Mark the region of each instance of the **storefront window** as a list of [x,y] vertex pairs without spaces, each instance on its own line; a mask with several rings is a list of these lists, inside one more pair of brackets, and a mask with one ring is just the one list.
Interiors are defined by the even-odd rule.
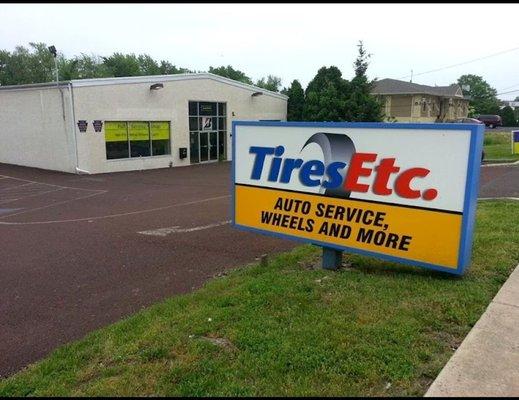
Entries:
[[150,145],[149,124],[146,122],[129,122],[129,128],[130,150],[131,157],[143,157],[150,156]]
[[107,159],[132,158],[165,155],[170,154],[170,123],[166,121],[105,121],[105,132],[106,154]]
[[118,122],[106,121],[105,124],[105,135],[106,151],[107,159],[112,159],[129,158],[129,153],[128,141],[127,122]]

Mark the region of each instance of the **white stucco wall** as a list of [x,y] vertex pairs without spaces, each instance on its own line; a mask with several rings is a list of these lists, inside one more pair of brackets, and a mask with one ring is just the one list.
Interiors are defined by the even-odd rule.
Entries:
[[72,133],[72,124],[69,91],[66,86],[63,90],[63,103],[59,88],[40,88],[0,90],[0,162],[5,163],[47,169],[69,172],[75,172],[75,145]]
[[[252,98],[253,89],[231,85],[211,79],[199,79],[164,81],[158,79],[154,82],[162,82],[165,88],[150,92],[150,83],[124,83],[90,86],[82,86],[74,84],[73,93],[75,109],[75,120],[88,120],[88,131],[81,134],[75,126],[77,132],[79,168],[94,173],[99,173],[168,167],[171,161],[174,166],[190,165],[189,148],[188,101],[227,102],[227,152],[230,160],[231,148],[231,126],[233,120],[252,120],[269,119],[286,121],[287,103],[286,99],[266,94]],[[171,154],[162,156],[111,160],[106,159],[105,141],[104,136],[105,121],[170,121],[171,131]],[[103,131],[96,134],[92,125],[92,120],[103,120]],[[181,161],[179,154],[179,147],[187,147],[189,156]]]

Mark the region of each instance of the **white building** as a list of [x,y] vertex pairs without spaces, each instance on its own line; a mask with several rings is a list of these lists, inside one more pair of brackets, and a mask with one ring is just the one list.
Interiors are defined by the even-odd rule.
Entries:
[[100,173],[179,166],[229,159],[231,155],[231,121],[236,120],[286,120],[287,108],[287,96],[208,73],[74,80],[67,82],[0,87],[0,163],[6,163],[74,173]]

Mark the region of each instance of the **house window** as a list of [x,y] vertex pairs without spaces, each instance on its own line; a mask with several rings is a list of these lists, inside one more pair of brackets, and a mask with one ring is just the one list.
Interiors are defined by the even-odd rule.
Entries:
[[105,121],[105,135],[106,159],[118,159],[143,157],[165,155],[170,154],[170,125],[169,121]]

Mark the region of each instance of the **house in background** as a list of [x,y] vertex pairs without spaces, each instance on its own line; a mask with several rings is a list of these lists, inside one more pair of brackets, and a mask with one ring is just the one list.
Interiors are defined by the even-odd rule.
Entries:
[[448,86],[430,86],[392,79],[383,79],[376,82],[371,94],[377,96],[382,102],[387,120],[402,122],[448,122],[456,119],[467,118],[469,101],[463,94],[461,87],[456,84]]
[[508,106],[515,110],[518,110],[519,108],[519,101],[513,101],[501,100],[500,103],[500,109],[502,109]]

